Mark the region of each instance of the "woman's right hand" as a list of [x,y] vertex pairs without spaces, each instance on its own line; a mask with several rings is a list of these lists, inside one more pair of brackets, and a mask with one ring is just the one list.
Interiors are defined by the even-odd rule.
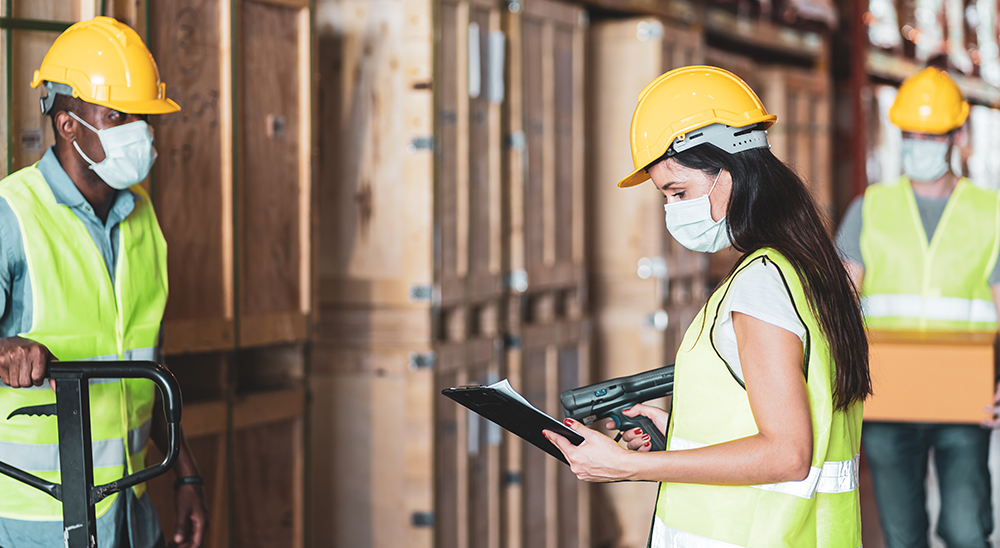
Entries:
[[[638,404],[622,412],[629,417],[635,417],[641,415],[650,419],[663,435],[665,435],[669,414],[665,411],[659,408],[642,404]],[[623,439],[626,443],[629,450],[644,452],[651,450],[650,435],[639,428],[634,428],[623,432]],[[616,429],[615,421],[610,421],[604,426],[609,429]]]

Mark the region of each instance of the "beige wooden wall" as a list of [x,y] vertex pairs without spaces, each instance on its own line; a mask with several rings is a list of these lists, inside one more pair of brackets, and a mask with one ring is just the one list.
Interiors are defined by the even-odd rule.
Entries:
[[[585,382],[589,368],[589,324],[586,313],[583,225],[583,11],[567,4],[538,0],[515,6],[492,0],[326,0],[316,4],[320,71],[320,211],[320,260],[320,314],[313,357],[313,540],[322,546],[566,546],[589,545],[587,488],[545,458],[438,393],[442,388],[509,378],[537,404],[558,415],[558,391]],[[355,421],[342,420],[350,409]]]

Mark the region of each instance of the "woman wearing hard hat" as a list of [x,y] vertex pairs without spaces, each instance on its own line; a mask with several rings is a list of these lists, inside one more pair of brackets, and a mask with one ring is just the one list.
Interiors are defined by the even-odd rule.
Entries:
[[858,297],[806,187],[796,174],[770,153],[765,130],[775,123],[753,91],[735,75],[715,67],[693,66],[673,70],[657,78],[642,91],[632,120],[631,141],[635,170],[617,184],[626,188],[650,180],[666,198],[666,227],[678,242],[694,251],[715,252],[731,245],[744,254],[692,323],[677,354],[671,415],[650,406],[637,405],[625,414],[646,416],[667,433],[668,451],[649,452],[648,435],[640,430],[625,433],[629,451],[605,436],[569,419],[566,423],[585,438],[578,447],[551,431],[545,435],[562,450],[578,478],[595,482],[628,480],[661,482],[650,540],[651,547],[857,547],[862,544],[857,475],[863,399],[871,392],[867,348]]

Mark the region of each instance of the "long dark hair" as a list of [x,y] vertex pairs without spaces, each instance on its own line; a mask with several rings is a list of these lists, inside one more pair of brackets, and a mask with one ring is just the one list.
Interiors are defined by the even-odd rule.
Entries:
[[707,143],[672,156],[682,166],[701,171],[714,179],[721,169],[727,170],[733,179],[727,214],[728,231],[735,249],[747,255],[761,248],[774,248],[794,266],[813,310],[827,338],[835,365],[833,396],[835,408],[845,409],[852,403],[862,401],[873,392],[869,372],[869,354],[858,292],[839,257],[831,237],[806,186],[794,172],[765,147],[731,154]]

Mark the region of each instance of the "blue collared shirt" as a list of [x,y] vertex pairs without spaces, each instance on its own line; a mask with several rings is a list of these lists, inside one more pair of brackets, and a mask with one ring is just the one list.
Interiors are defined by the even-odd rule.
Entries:
[[[51,147],[36,165],[52,191],[57,205],[69,207],[87,230],[103,258],[112,284],[115,280],[115,267],[119,250],[119,224],[132,212],[139,197],[129,190],[118,190],[105,223],[100,219],[62,167]],[[32,324],[32,295],[20,225],[7,201],[0,198],[0,317],[0,337],[10,337],[29,332]],[[126,533],[131,539],[130,545],[135,548],[146,548],[152,546],[161,533],[156,514],[147,495],[137,500],[131,488],[126,490],[116,500],[108,511],[98,519],[98,539],[100,547],[117,548]],[[31,548],[44,548],[63,545],[62,522],[39,522],[0,518],[0,547]]]

